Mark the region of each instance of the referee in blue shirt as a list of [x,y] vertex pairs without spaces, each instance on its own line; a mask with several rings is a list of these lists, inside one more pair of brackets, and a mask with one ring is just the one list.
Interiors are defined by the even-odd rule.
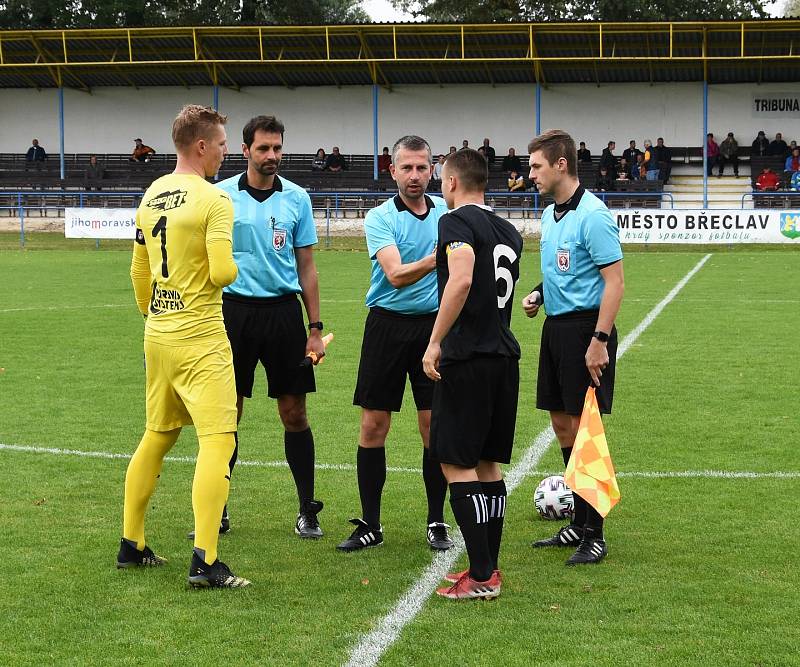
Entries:
[[381,497],[386,475],[385,443],[391,423],[391,413],[400,411],[407,377],[410,381],[418,416],[418,424],[423,444],[423,476],[428,503],[427,540],[432,549],[447,550],[453,545],[442,517],[447,485],[438,463],[428,456],[433,383],[423,372],[422,361],[438,310],[435,253],[439,218],[448,210],[444,200],[424,194],[432,174],[431,149],[423,138],[409,135],[398,140],[393,147],[390,172],[398,187],[398,195],[368,212],[365,222],[366,241],[372,264],[371,278],[366,300],[369,311],[365,326],[354,403],[362,408],[357,461],[357,476],[363,516],[350,520],[355,528],[349,538],[337,546],[339,550],[351,552],[383,543],[383,530],[380,520]]
[[[223,314],[232,349],[236,382],[238,419],[242,415],[244,399],[252,396],[255,368],[260,360],[266,372],[269,397],[277,399],[278,411],[284,427],[285,455],[295,482],[299,501],[295,532],[302,538],[320,538],[322,534],[317,517],[324,504],[314,498],[314,441],[306,413],[306,394],[315,391],[313,367],[301,364],[307,354],[314,352],[319,360],[324,354],[320,313],[318,279],[312,252],[317,239],[310,199],[305,190],[277,174],[282,156],[284,125],[274,116],[256,116],[244,126],[242,150],[247,162],[247,171],[217,184],[231,196],[234,205],[233,252],[239,271],[237,279],[223,291]],[[308,319],[307,329],[298,295],[302,300]],[[220,530],[227,530],[227,511]],[[231,473],[236,459],[236,451],[231,464]]]
[[[555,204],[548,206],[542,214],[541,255],[542,283],[523,299],[522,305],[528,317],[534,317],[543,304],[547,314],[542,330],[537,389],[537,408],[549,411],[553,429],[561,446],[564,462],[568,463],[577,433],[585,394],[590,383],[594,383],[601,413],[611,413],[617,344],[617,333],[614,323],[623,298],[624,284],[622,253],[616,224],[605,204],[581,186],[577,176],[577,154],[574,140],[563,130],[548,130],[529,143],[530,177],[541,194],[553,196]],[[567,560],[567,565],[598,563],[608,554],[603,534],[603,518],[580,496],[574,494],[574,520],[551,538],[534,542],[533,547],[575,547],[577,551]]]

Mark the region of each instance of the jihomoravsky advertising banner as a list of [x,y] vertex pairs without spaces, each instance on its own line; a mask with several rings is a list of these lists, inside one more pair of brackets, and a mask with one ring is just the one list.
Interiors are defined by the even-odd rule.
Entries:
[[800,210],[789,211],[760,209],[612,209],[622,243],[722,244],[745,243],[796,243],[800,246]]
[[135,236],[135,222],[136,208],[65,208],[65,238],[112,238],[133,240]]

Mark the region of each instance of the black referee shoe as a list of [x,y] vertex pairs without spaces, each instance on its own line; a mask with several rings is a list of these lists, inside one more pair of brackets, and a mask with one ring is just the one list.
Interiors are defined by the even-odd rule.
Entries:
[[584,536],[575,552],[566,562],[566,566],[572,566],[580,564],[598,564],[607,554],[607,549],[606,544],[602,537],[602,530],[587,527],[584,531]]
[[350,523],[356,526],[350,537],[336,546],[339,551],[350,552],[372,547],[378,546],[383,543],[383,534],[382,527],[377,529],[373,528],[362,519],[358,518],[349,519]]
[[442,522],[434,522],[427,525],[427,539],[428,543],[432,549],[440,551],[447,551],[454,545],[453,541],[449,536],[448,531],[449,525]]
[[135,545],[123,538],[121,540],[120,549],[118,553],[116,565],[118,569],[138,567],[155,567],[164,565],[167,561],[166,559],[156,555],[150,548],[146,546],[141,550],[136,549]]
[[241,577],[234,575],[228,566],[217,559],[213,564],[209,565],[202,560],[195,551],[193,552],[188,579],[189,584],[195,588],[241,588],[251,585],[250,581]]
[[533,542],[531,546],[535,548],[546,547],[576,547],[580,544],[584,534],[584,529],[576,524],[568,524],[560,529],[553,537],[540,540]]
[[323,532],[320,527],[317,515],[323,508],[323,502],[315,500],[303,501],[296,521],[295,532],[300,538],[307,539],[318,539],[323,536]]

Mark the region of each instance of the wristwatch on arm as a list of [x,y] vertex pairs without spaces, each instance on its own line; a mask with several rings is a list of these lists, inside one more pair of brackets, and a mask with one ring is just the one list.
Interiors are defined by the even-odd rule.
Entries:
[[608,342],[609,338],[609,334],[606,333],[602,331],[595,331],[592,335],[592,337],[603,343],[604,343]]
[[311,322],[307,325],[309,330],[313,329],[317,329],[320,331],[324,330],[323,329],[323,323],[322,321],[319,321],[315,322]]

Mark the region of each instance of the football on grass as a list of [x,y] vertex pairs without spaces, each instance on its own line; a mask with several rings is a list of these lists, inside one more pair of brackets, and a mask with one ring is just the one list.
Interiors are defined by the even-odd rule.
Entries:
[[566,485],[562,475],[553,475],[542,480],[537,487],[534,496],[535,507],[542,518],[550,520],[561,520],[570,518],[573,513],[573,497],[572,492]]

